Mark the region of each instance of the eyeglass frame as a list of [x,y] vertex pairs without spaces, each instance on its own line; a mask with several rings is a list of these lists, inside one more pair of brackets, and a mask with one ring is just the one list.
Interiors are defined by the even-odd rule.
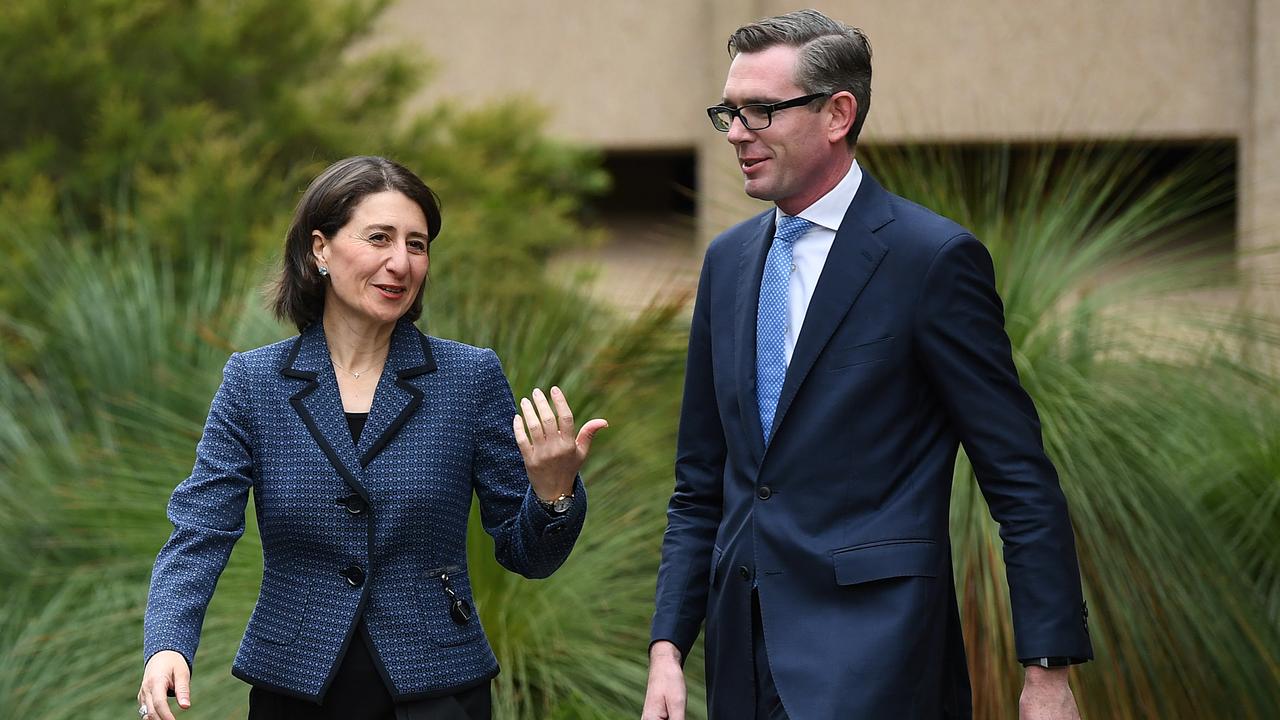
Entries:
[[[773,114],[777,111],[794,107],[802,107],[822,98],[830,98],[834,93],[825,92],[806,95],[795,98],[774,103],[750,103],[737,107],[725,105],[715,105],[707,108],[706,111],[716,131],[727,133],[731,130],[734,117],[741,122],[744,128],[753,132],[757,132],[766,129],[772,125]],[[765,112],[767,120],[766,124],[760,127],[752,127],[741,113],[746,108],[760,108]],[[722,128],[717,122],[717,116],[719,112],[727,112],[732,116],[727,124]]]

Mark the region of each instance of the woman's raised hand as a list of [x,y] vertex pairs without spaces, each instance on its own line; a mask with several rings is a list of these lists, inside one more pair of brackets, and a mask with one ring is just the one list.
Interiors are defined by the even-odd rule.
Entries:
[[597,418],[587,421],[580,430],[576,429],[572,411],[562,391],[553,385],[550,392],[550,402],[541,389],[535,388],[531,398],[522,398],[520,402],[521,413],[513,416],[513,429],[531,484],[536,495],[545,502],[552,502],[561,495],[572,493],[576,475],[588,456],[593,438],[599,430],[609,426],[606,420]]

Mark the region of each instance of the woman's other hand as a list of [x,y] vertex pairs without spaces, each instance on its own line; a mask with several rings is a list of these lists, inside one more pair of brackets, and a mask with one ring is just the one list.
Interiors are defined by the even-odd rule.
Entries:
[[167,700],[169,690],[173,690],[180,708],[187,709],[191,706],[190,697],[190,670],[183,655],[170,649],[154,653],[144,667],[144,677],[138,695],[139,706],[145,706],[148,714],[144,720],[175,720]]
[[564,494],[572,493],[576,475],[588,456],[593,438],[599,430],[609,425],[605,419],[592,419],[576,430],[573,414],[562,390],[552,386],[550,403],[541,389],[535,388],[531,398],[522,398],[520,402],[521,413],[513,417],[513,429],[534,493],[545,502],[551,502]]

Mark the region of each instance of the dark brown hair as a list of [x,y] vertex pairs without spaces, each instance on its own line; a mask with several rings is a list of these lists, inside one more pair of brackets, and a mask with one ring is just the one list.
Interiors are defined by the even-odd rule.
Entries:
[[871,45],[862,30],[834,20],[815,10],[803,10],[764,19],[739,27],[728,39],[728,50],[731,58],[740,53],[760,52],[779,45],[799,48],[795,82],[807,94],[849,91],[857,101],[856,117],[845,139],[851,148],[855,145],[871,105]]
[[[403,166],[385,158],[374,156],[358,156],[340,160],[327,168],[311,182],[295,209],[292,222],[286,235],[280,275],[274,285],[273,311],[278,319],[292,321],[300,331],[323,316],[326,280],[319,274],[314,260],[312,233],[317,230],[329,239],[348,223],[356,206],[367,196],[385,191],[396,191],[402,193],[421,207],[428,224],[428,244],[439,235],[442,221],[438,197],[420,178]],[[421,315],[424,289],[420,287],[415,301],[402,317],[412,321]]]

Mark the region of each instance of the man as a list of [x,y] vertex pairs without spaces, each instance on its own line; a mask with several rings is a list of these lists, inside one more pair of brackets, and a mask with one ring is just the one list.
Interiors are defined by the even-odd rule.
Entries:
[[856,140],[869,108],[871,49],[862,32],[810,10],[744,25],[728,41],[732,59],[722,102],[708,113],[736,150],[748,195],[777,205],[713,240],[705,256],[692,322],[676,466],[658,582],[644,720],[684,717],[685,687],[681,666],[704,621],[709,711],[714,720],[971,717],[971,696],[951,568],[947,521],[956,448],[963,442],[1004,541],[1018,658],[1027,666],[1021,702],[1022,718],[1079,718],[1064,666],[1092,658],[1072,532],[1056,473],[1044,453],[1036,411],[1016,376],[988,252],[966,229],[883,190],[854,160]]

